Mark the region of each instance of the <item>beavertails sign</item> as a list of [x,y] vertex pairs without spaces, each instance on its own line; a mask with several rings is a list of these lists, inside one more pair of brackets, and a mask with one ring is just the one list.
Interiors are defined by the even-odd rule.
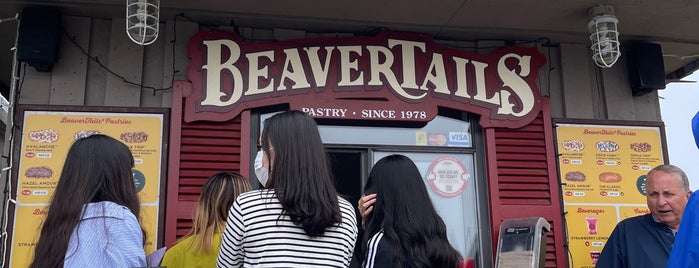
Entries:
[[185,92],[185,121],[224,121],[236,117],[243,110],[270,105],[287,104],[293,109],[302,110],[317,118],[398,121],[430,121],[437,115],[438,106],[481,114],[481,126],[521,127],[534,119],[540,109],[541,99],[535,82],[538,70],[545,62],[545,57],[534,48],[505,47],[485,56],[435,44],[429,36],[411,33],[383,32],[374,37],[331,37],[248,44],[237,34],[224,31],[203,31],[190,38],[188,52],[191,59],[188,68],[188,77],[192,84],[191,92]]

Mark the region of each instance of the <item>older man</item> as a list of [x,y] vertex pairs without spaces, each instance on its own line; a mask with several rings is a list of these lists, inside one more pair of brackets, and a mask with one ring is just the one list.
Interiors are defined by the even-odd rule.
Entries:
[[647,205],[652,213],[626,219],[617,224],[599,257],[596,267],[601,268],[642,267],[665,267],[667,263],[684,210],[691,192],[687,176],[684,171],[673,165],[661,165],[649,171],[646,181],[646,189]]

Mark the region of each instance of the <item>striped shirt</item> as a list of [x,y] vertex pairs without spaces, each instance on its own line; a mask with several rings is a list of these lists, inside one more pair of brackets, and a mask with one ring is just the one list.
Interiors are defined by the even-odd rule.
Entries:
[[342,219],[341,223],[327,228],[323,234],[315,237],[308,236],[300,226],[293,223],[288,215],[282,214],[282,207],[273,190],[268,189],[249,192],[240,195],[230,210],[217,261],[217,267],[349,267],[358,233],[354,208],[349,202],[338,196]]
[[83,206],[84,211],[81,219],[73,232],[69,241],[64,267],[142,267],[146,266],[146,262],[141,228],[138,221],[134,215],[128,208],[109,201],[104,201],[95,203],[89,203]]

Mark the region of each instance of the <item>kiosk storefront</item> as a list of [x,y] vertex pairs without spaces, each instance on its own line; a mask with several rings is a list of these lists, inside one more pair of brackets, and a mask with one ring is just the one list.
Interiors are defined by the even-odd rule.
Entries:
[[172,110],[165,244],[170,245],[191,226],[190,218],[201,182],[213,171],[223,169],[239,170],[253,178],[252,161],[257,150],[256,141],[265,118],[276,112],[291,109],[302,110],[318,120],[322,138],[330,155],[338,191],[356,205],[371,166],[382,157],[395,153],[404,154],[413,160],[421,171],[432,200],[447,225],[450,242],[465,257],[474,259],[479,267],[491,267],[500,222],[507,218],[543,216],[552,226],[547,243],[547,262],[553,266],[565,264],[564,252],[557,252],[556,247],[562,247],[560,204],[553,153],[548,100],[540,96],[536,81],[539,71],[547,59],[534,47],[504,47],[487,55],[471,53],[434,44],[429,36],[409,33],[383,32],[374,37],[322,38],[263,43],[247,44],[235,33],[223,31],[201,31],[189,40],[188,80],[175,82]]

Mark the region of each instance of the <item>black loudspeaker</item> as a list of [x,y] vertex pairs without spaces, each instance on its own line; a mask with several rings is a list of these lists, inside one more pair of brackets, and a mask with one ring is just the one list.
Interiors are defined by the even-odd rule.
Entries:
[[628,59],[627,63],[629,80],[633,95],[638,96],[644,95],[654,90],[665,88],[665,75],[664,64],[661,45],[650,43],[637,43],[630,44],[627,50]]
[[17,44],[17,60],[25,62],[34,67],[39,71],[50,71],[53,63],[56,63],[59,44],[61,27],[61,13],[57,8],[49,7],[24,7],[21,12],[19,30]]

